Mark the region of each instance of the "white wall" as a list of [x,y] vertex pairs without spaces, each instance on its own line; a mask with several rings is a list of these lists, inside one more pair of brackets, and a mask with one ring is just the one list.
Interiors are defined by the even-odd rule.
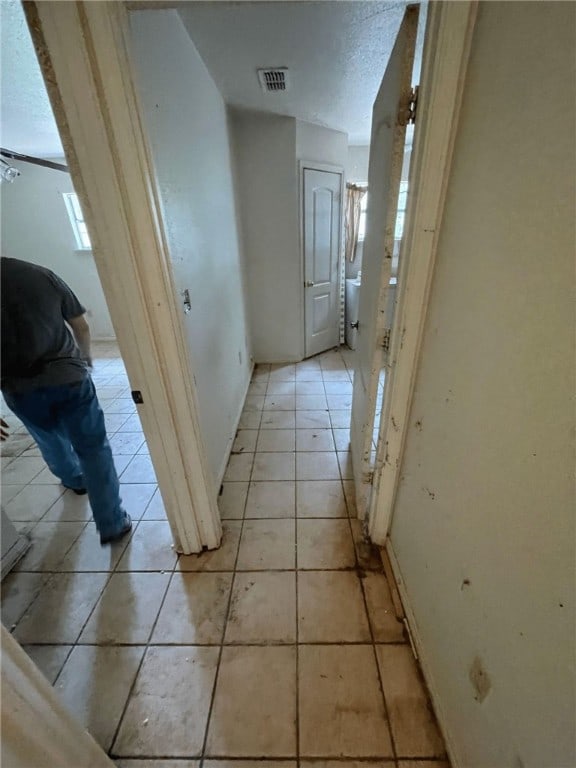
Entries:
[[[114,339],[115,334],[91,251],[76,251],[76,243],[62,194],[74,191],[69,174],[59,171],[16,161],[9,161],[22,172],[13,183],[3,183],[0,187],[2,255],[39,264],[53,270],[71,287],[87,310],[87,315],[94,339]],[[66,164],[64,159],[54,161]]]
[[[432,290],[391,537],[424,649],[424,659],[460,768],[572,768],[576,764],[574,650],[575,646],[574,415],[574,135],[574,94],[565,84],[574,82],[574,7],[571,3],[480,3]],[[475,700],[469,673],[478,656],[492,687],[482,704]]]
[[130,17],[132,48],[143,112],[145,129],[148,134],[158,181],[177,292],[188,289],[192,305],[190,314],[182,314],[190,349],[198,396],[201,426],[208,459],[217,483],[221,481],[249,381],[251,365],[243,286],[244,277],[237,225],[226,110],[223,100],[175,10],[133,12]]
[[303,354],[303,334],[301,296],[302,291],[298,221],[298,197],[296,151],[296,121],[292,118],[250,111],[230,110],[230,122],[233,127],[237,178],[244,247],[247,267],[247,291],[254,359],[258,362],[279,362],[300,360]]
[[296,120],[296,156],[298,160],[309,161],[340,166],[345,172],[348,159],[348,138],[346,133],[329,129],[315,124]]
[[352,145],[348,147],[347,170],[347,181],[354,183],[367,183],[368,179],[368,172],[370,145]]

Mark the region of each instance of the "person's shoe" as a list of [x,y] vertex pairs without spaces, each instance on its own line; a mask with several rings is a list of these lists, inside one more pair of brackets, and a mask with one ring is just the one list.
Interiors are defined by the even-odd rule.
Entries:
[[77,495],[81,496],[87,494],[87,489],[85,488],[72,488],[67,486],[63,486],[66,488],[72,491]]
[[121,539],[132,530],[132,521],[130,515],[126,514],[125,519],[124,525],[118,532],[111,535],[103,536],[101,534],[100,541],[101,545],[103,546],[107,544],[112,543]]

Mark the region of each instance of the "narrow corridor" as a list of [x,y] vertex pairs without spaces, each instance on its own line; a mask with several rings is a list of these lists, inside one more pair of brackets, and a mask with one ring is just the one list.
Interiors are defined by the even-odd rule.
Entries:
[[2,618],[80,720],[121,768],[197,768],[201,762],[214,768],[249,768],[256,761],[271,768],[354,766],[357,760],[371,759],[370,765],[403,768],[448,768],[445,752],[402,624],[397,620],[378,554],[365,543],[354,511],[348,439],[352,387],[349,352],[332,351],[299,364],[256,367],[219,499],[225,534],[221,549],[198,556],[177,556],[171,547],[168,526],[121,360],[103,357],[97,361],[95,377],[104,408],[127,507],[136,524],[131,540],[101,549],[85,498],[62,491],[21,433],[22,454],[2,459],[3,503],[9,516],[32,535],[35,544],[2,587]]

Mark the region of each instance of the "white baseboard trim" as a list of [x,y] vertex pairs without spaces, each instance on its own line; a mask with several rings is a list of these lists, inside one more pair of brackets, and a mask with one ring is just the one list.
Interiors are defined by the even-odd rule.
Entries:
[[421,638],[418,626],[402,576],[399,564],[394,552],[390,538],[387,538],[385,548],[393,572],[395,584],[401,599],[405,617],[409,625],[411,638],[415,647],[422,672],[430,694],[431,702],[445,742],[448,755],[452,768],[463,768],[463,764],[460,760],[458,754],[437,689],[426,651]]
[[238,428],[239,423],[242,413],[249,387],[251,382],[255,364],[252,363],[245,387],[245,392],[240,402],[240,406],[237,413],[234,424],[235,424],[232,434],[228,441],[227,447],[216,480],[216,493],[218,498],[220,490],[227,467]]

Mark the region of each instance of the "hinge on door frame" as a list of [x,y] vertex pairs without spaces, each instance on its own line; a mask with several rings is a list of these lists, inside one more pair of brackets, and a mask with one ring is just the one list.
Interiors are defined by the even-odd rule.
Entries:
[[417,85],[411,89],[409,100],[408,109],[409,114],[408,117],[408,124],[414,124],[416,119],[417,106],[418,102],[419,86]]
[[385,329],[384,332],[381,345],[383,350],[385,351],[389,351],[390,345],[390,343],[391,329]]

